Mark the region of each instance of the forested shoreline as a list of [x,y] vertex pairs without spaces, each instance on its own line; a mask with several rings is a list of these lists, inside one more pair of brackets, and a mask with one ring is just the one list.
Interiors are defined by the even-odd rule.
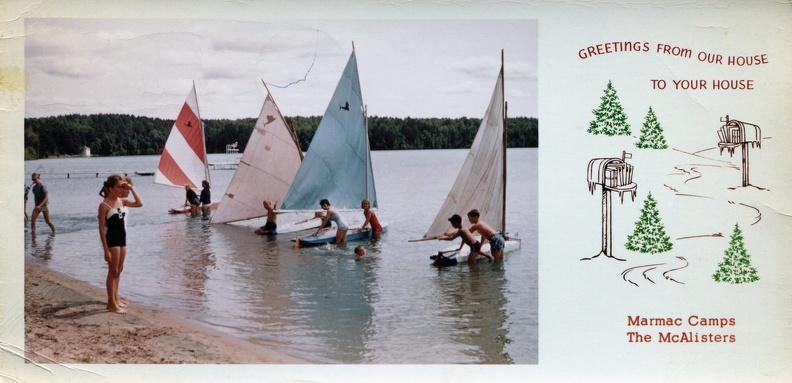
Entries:
[[[96,156],[160,155],[174,120],[119,114],[104,114],[82,115],[73,114],[53,117],[26,118],[24,123],[25,151],[25,160],[53,157],[79,155],[85,146]],[[469,148],[481,120],[470,118],[400,118],[371,116],[368,120],[371,150],[450,149]],[[204,119],[207,153],[224,153],[227,144],[238,143],[239,152],[243,152],[255,122],[255,118],[237,119]],[[508,119],[508,147],[538,147],[538,122],[537,118],[517,117]],[[322,116],[301,117],[285,117],[299,139],[302,150],[306,152]]]

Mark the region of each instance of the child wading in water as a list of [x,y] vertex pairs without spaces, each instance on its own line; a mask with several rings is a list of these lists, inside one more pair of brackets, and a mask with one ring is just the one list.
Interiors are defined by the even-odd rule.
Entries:
[[371,206],[369,200],[363,199],[361,203],[365,220],[361,228],[364,230],[370,225],[372,232],[372,239],[379,239],[383,231],[383,228],[378,219],[375,213],[371,210]]
[[336,210],[332,208],[328,199],[322,199],[320,202],[320,207],[325,210],[325,214],[318,230],[313,235],[318,235],[327,224],[331,222],[336,222],[336,234],[335,243],[338,245],[346,243],[346,236],[349,228],[341,215]]
[[[144,206],[141,199],[130,183],[126,182],[118,175],[111,175],[104,183],[99,195],[105,198],[98,207],[98,213],[97,217],[101,242],[103,247],[105,260],[108,264],[108,272],[106,283],[108,297],[107,304],[107,310],[115,313],[126,314],[127,303],[118,297],[118,288],[126,252],[126,229],[125,218],[128,207],[139,207]],[[131,191],[134,201],[125,198]]]

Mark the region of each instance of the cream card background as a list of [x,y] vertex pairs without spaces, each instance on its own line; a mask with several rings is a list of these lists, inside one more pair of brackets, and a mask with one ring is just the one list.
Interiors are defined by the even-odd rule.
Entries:
[[[538,365],[498,366],[162,366],[87,365],[71,366],[24,364],[19,356],[23,342],[23,247],[21,230],[5,229],[0,235],[2,257],[0,301],[0,381],[225,381],[304,381],[327,382],[412,381],[664,381],[675,379],[697,381],[785,381],[792,380],[790,316],[792,308],[789,271],[792,267],[790,210],[790,147],[792,40],[792,4],[785,2],[688,1],[669,6],[654,1],[606,2],[395,1],[297,2],[103,2],[7,1],[0,4],[2,42],[0,58],[0,164],[0,216],[10,229],[19,227],[18,186],[23,180],[24,57],[24,19],[34,17],[288,19],[352,18],[499,19],[535,19],[539,20],[540,218],[540,348]],[[724,251],[735,220],[744,218],[725,211],[695,211],[698,205],[668,191],[666,185],[680,152],[670,149],[659,155],[634,148],[635,138],[603,138],[585,133],[609,79],[614,82],[636,137],[649,105],[657,112],[671,148],[690,152],[716,145],[720,118],[726,115],[762,126],[766,139],[761,149],[751,151],[752,182],[770,191],[737,191],[740,197],[754,201],[763,211],[761,223],[743,227],[747,247],[762,279],[755,284],[735,285],[713,283],[710,276]],[[588,194],[584,171],[591,157],[619,157],[623,149],[633,153],[639,194],[635,202],[614,203],[614,248],[622,255],[636,257],[624,250],[624,238],[631,231],[647,192],[655,195],[672,238],[718,226],[726,237],[709,241],[677,242],[676,250],[690,262],[690,268],[679,274],[686,284],[661,281],[636,287],[620,278],[623,264],[610,260],[579,261],[598,252],[600,244],[600,196]],[[627,342],[627,316],[687,317],[691,315],[735,318],[737,325],[717,332],[735,334],[736,343],[638,344]],[[652,89],[651,79],[713,79],[754,79],[754,91],[689,91]],[[695,55],[701,51],[727,56],[766,54],[770,63],[752,68],[701,63]],[[578,50],[615,41],[646,41],[651,49],[644,53],[612,53],[581,59]],[[656,53],[658,43],[687,48],[695,54],[691,59]],[[736,177],[723,179],[724,189],[740,182]],[[722,189],[716,197],[728,199],[736,195]]]

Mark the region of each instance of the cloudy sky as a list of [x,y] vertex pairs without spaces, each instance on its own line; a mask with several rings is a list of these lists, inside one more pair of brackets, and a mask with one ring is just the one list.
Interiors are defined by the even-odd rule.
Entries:
[[506,93],[510,116],[537,117],[537,23],[532,20],[460,20],[264,21],[141,19],[33,19],[25,19],[25,66],[28,76],[26,99],[26,118],[67,114],[118,113],[174,119],[195,80],[201,114],[205,119],[256,117],[264,97],[262,81],[266,81],[282,112],[287,116],[323,114],[354,44],[357,56],[363,97],[370,115],[401,117],[482,117],[499,71],[501,50],[505,49]]

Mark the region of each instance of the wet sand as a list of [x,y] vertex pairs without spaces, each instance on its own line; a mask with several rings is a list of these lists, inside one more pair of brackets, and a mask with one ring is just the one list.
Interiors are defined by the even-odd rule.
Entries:
[[103,364],[291,364],[307,362],[228,335],[195,322],[180,318],[160,310],[143,307],[131,302],[126,316],[106,311],[106,291],[28,261],[25,266],[25,356],[28,362],[39,363]]

